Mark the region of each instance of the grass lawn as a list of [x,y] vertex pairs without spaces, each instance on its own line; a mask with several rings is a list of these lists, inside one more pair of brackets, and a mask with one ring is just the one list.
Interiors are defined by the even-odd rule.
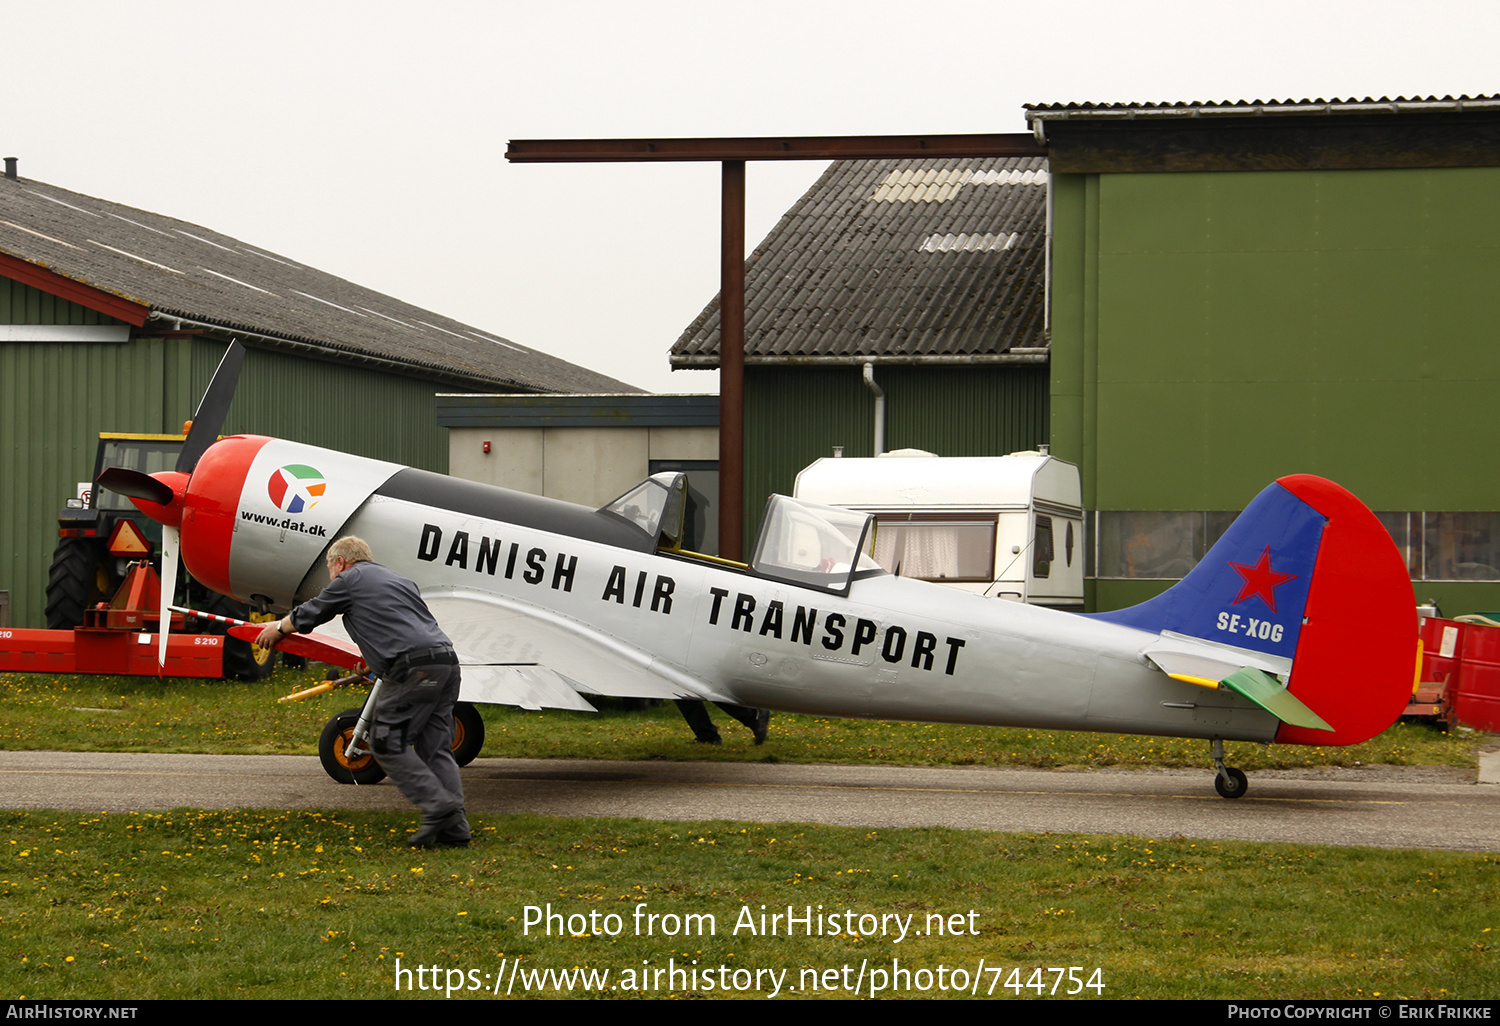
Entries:
[[377,813],[179,810],[160,814],[6,813],[0,852],[0,994],[53,999],[434,997],[555,996],[770,996],[869,996],[931,997],[964,995],[1053,1000],[1065,996],[1121,998],[1494,998],[1500,991],[1494,928],[1500,925],[1494,855],[922,829],[879,831],[807,825],[476,817],[476,843],[468,849],[413,853],[398,847],[411,817]]
[[[486,725],[486,757],[581,758],[876,763],[912,765],[1204,767],[1210,765],[1207,742],[1182,739],[940,724],[920,724],[776,714],[766,746],[753,747],[749,731],[709,706],[726,742],[721,746],[699,745],[671,703],[629,713],[614,704],[595,714],[480,706]],[[154,751],[232,754],[314,754],[322,725],[338,711],[363,703],[363,690],[345,689],[301,702],[278,704],[275,698],[317,681],[314,673],[280,670],[267,681],[252,683],[112,676],[0,674],[0,747],[7,750]],[[1246,770],[1367,764],[1472,766],[1487,735],[1465,732],[1450,734],[1423,723],[1401,723],[1371,741],[1346,748],[1228,744],[1230,763]]]
[[[1496,998],[1497,855],[926,829],[876,831],[798,824],[690,823],[479,816],[472,848],[413,854],[401,846],[414,818],[404,813],[179,810],[163,813],[0,812],[0,996],[50,999],[451,997],[546,996],[942,997],[974,994],[1005,999],[1108,998]],[[486,706],[487,756],[642,758],[1015,766],[1207,766],[1207,744],[1170,739],[777,716],[764,748],[722,714],[723,747],[697,746],[675,708],[537,714]],[[260,684],[84,676],[0,675],[0,748],[310,754],[325,720],[362,699],[354,690],[281,706],[274,699],[311,679],[285,671]],[[1246,769],[1367,763],[1470,765],[1487,737],[1407,723],[1348,750],[1231,744],[1230,760]]]

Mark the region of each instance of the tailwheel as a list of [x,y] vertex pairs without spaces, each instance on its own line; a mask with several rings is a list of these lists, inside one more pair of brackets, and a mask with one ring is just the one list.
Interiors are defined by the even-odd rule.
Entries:
[[1216,771],[1214,782],[1215,788],[1220,796],[1227,799],[1236,799],[1242,797],[1248,789],[1248,780],[1246,774],[1238,768],[1228,767],[1224,764],[1223,740],[1215,738],[1211,743],[1211,752]]
[[319,739],[319,756],[323,767],[330,777],[340,783],[375,784],[387,776],[367,748],[360,750],[353,757],[344,755],[363,709],[353,708],[339,713],[326,724]]
[[1232,799],[1242,797],[1248,788],[1248,781],[1245,773],[1237,768],[1226,767],[1223,772],[1215,777],[1215,788],[1221,797]]
[[459,702],[454,705],[454,733],[452,747],[452,752],[455,762],[460,766],[465,766],[478,756],[484,741],[485,732],[484,723],[479,713],[471,703]]

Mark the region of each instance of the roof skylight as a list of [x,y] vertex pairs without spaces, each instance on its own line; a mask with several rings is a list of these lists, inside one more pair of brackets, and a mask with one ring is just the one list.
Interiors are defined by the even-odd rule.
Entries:
[[1004,251],[1012,248],[1019,239],[1019,233],[996,233],[976,234],[961,233],[957,234],[934,234],[928,237],[918,249],[923,252],[953,252]]

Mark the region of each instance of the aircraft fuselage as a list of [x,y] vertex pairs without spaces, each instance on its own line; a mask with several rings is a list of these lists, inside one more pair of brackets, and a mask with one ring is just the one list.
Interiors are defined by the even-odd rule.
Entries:
[[[581,635],[599,632],[634,650],[651,653],[653,671],[692,682],[700,693],[744,705],[832,716],[937,721],[1270,741],[1277,727],[1275,718],[1228,692],[1213,692],[1168,678],[1138,655],[1150,634],[1047,609],[991,599],[885,574],[857,578],[847,599],[683,556],[639,552],[402,500],[372,497],[341,530],[369,540],[379,560],[417,581],[426,592],[483,594],[499,605],[573,626]],[[507,629],[477,628],[453,638],[464,656],[490,662],[525,662],[532,658],[523,619]],[[298,598],[310,597],[317,585],[317,567]]]

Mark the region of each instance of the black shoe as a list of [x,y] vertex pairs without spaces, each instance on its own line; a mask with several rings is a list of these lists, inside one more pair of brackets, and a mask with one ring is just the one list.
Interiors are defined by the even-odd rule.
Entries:
[[754,724],[752,728],[755,745],[761,745],[766,741],[771,713],[766,709],[759,709],[757,713]]
[[456,825],[464,814],[464,809],[460,807],[439,818],[431,820],[424,818],[420,827],[408,840],[407,845],[413,848],[431,848],[443,843],[443,834]]
[[695,737],[695,743],[714,745],[720,745],[722,741],[720,736],[716,734],[712,736],[701,736]]

